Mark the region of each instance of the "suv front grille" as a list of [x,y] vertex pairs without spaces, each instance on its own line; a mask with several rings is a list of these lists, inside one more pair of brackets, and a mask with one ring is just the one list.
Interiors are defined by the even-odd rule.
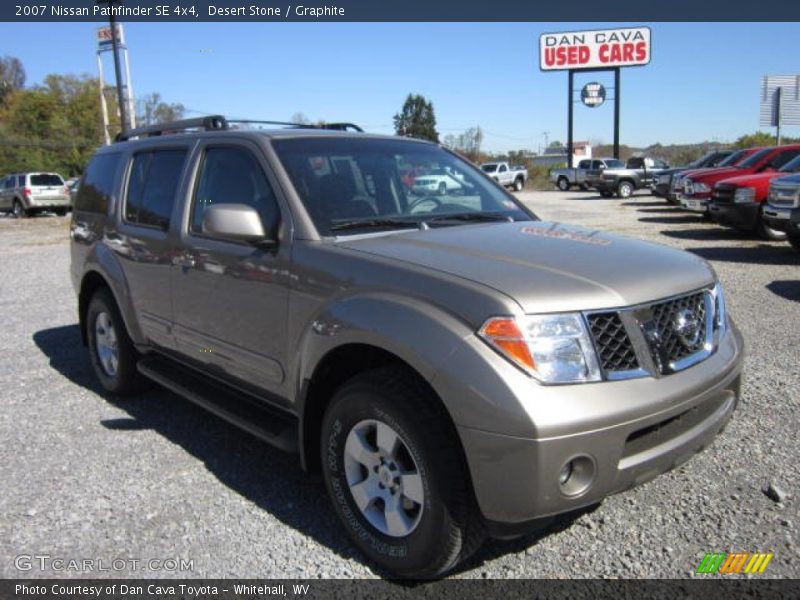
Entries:
[[772,186],[770,190],[769,199],[769,204],[778,208],[795,208],[800,206],[797,195],[798,189],[797,187]]
[[[652,309],[656,328],[662,338],[662,346],[669,361],[674,362],[681,360],[702,349],[706,341],[705,293],[701,292],[692,295],[679,298],[653,305]],[[690,311],[698,321],[700,325],[696,343],[692,344],[686,343],[676,331],[674,324],[680,312],[685,310]]]
[[593,314],[589,316],[589,324],[596,346],[601,367],[606,372],[618,372],[639,369],[639,364],[633,346],[618,313],[617,312]]
[[710,356],[716,330],[714,325],[716,305],[711,291],[705,290],[654,303],[612,311],[589,313],[586,317],[597,352],[600,365],[607,379],[620,379],[653,374],[667,374],[684,369]]
[[727,203],[733,202],[735,191],[735,186],[730,186],[726,184],[715,186],[713,194],[713,199],[718,202],[722,202]]

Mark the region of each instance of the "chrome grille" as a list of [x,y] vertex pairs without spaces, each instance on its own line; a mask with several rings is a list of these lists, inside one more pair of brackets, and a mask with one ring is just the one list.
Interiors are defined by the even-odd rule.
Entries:
[[[661,337],[663,350],[669,361],[673,363],[681,360],[701,350],[706,342],[706,320],[705,293],[702,292],[679,298],[653,305],[652,309],[655,326]],[[696,344],[688,344],[678,335],[673,325],[680,311],[685,309],[692,312],[701,325]]]
[[685,369],[707,358],[712,352],[718,335],[716,297],[712,290],[705,290],[650,304],[634,306],[614,311],[588,313],[586,317],[602,369],[607,379],[621,379],[660,374],[664,375]]
[[602,368],[606,373],[632,370],[640,367],[632,343],[617,312],[591,314],[588,320],[598,353],[599,360]]
[[795,208],[799,206],[798,197],[798,187],[788,187],[772,186],[769,195],[769,204],[777,208]]

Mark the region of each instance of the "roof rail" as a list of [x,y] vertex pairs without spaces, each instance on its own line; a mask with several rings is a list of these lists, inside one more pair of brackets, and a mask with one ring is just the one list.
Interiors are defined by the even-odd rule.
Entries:
[[223,115],[213,115],[199,118],[186,119],[136,128],[120,133],[115,137],[115,141],[119,142],[128,140],[135,137],[146,137],[159,136],[165,133],[172,133],[189,129],[220,130],[225,130],[229,128],[228,122]]
[[352,123],[344,122],[313,124],[307,124],[281,121],[261,120],[254,120],[238,119],[226,121],[230,124],[243,123],[241,124],[272,125],[279,125],[292,128],[305,129],[321,129],[347,131],[348,129],[359,132],[363,132],[362,128]]

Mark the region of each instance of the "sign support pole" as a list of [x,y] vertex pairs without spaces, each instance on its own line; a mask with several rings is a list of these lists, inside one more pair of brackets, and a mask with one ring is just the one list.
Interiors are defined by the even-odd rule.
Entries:
[[776,98],[776,125],[777,129],[776,134],[776,145],[781,145],[781,106],[782,88],[778,87],[775,94]]
[[574,77],[574,70],[570,69],[568,72],[568,125],[567,150],[567,168],[572,168],[573,147],[573,99]]
[[616,67],[614,70],[614,122],[614,139],[613,146],[614,158],[619,159],[620,157],[620,144],[619,140],[620,126],[620,87],[621,83],[620,68]]

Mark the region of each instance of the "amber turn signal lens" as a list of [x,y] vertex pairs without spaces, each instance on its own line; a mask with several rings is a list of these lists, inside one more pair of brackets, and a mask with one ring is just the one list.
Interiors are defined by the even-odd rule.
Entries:
[[480,331],[480,335],[489,341],[516,363],[525,368],[535,370],[535,364],[526,341],[515,320],[509,317],[499,317],[489,320]]

